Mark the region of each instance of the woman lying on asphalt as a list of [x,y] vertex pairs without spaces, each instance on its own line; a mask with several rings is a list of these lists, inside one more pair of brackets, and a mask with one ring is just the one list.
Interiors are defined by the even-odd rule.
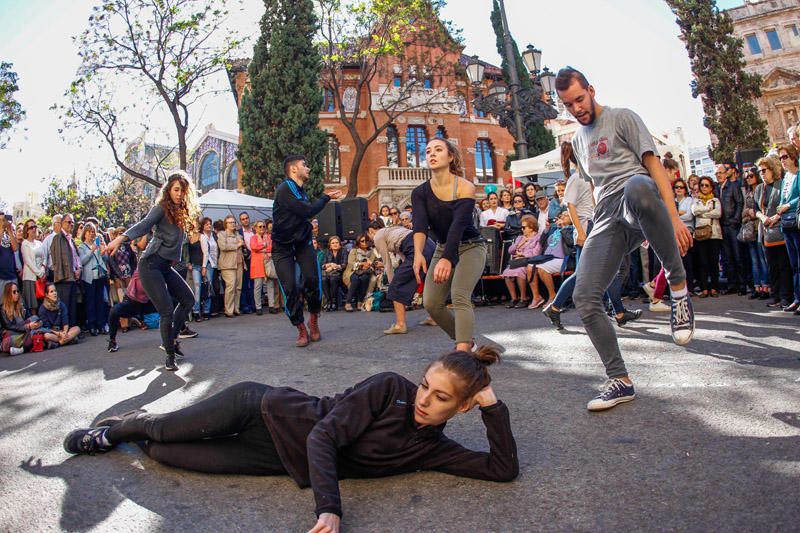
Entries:
[[[317,398],[288,387],[276,387],[250,382],[242,382],[196,404],[171,413],[156,415],[137,411],[99,421],[97,427],[72,431],[64,440],[65,451],[75,454],[105,453],[121,442],[139,442],[146,454],[162,464],[206,473],[291,476],[301,488],[312,486],[318,520],[311,533],[338,532],[342,513],[338,482],[340,478],[381,477],[422,470],[433,470],[459,476],[494,481],[512,481],[519,473],[518,459],[507,407],[495,397],[487,367],[500,359],[496,349],[484,346],[474,352],[455,351],[443,355],[428,366],[418,385],[395,373],[379,373],[332,397]],[[442,434],[446,422],[458,413],[464,413],[479,405],[490,446],[489,453],[470,451]]]

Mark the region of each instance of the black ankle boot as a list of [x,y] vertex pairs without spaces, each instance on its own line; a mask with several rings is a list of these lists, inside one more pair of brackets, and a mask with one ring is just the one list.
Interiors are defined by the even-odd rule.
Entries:
[[165,369],[169,371],[177,371],[179,368],[176,362],[176,358],[175,354],[167,354],[165,362]]

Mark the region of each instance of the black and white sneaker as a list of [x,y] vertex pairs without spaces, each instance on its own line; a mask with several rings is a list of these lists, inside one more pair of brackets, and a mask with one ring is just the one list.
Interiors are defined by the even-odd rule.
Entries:
[[610,409],[620,403],[632,401],[635,397],[634,385],[625,383],[622,379],[617,378],[607,380],[603,389],[598,396],[591,400],[587,405],[588,411],[598,411]]
[[115,340],[109,340],[107,350],[109,353],[113,353],[118,351],[119,350],[119,346]]
[[95,428],[79,429],[75,430],[69,433],[65,439],[63,445],[66,452],[73,454],[83,454],[94,455],[98,453],[104,453],[114,448],[105,438],[105,432],[110,428],[106,426],[93,427]]
[[638,319],[642,316],[642,309],[628,310],[626,309],[623,313],[623,317],[617,317],[614,315],[618,326],[622,327],[629,322],[634,321]]
[[695,329],[695,318],[691,301],[688,295],[681,298],[673,298],[671,309],[671,321],[670,319],[673,341],[678,345],[686,345],[692,340]]
[[554,310],[552,304],[545,306],[542,312],[551,322],[554,327],[559,331],[565,329],[561,322],[560,317],[561,312]]
[[187,327],[186,327],[180,331],[177,336],[179,339],[183,339],[194,338],[198,336],[198,333],[192,330]]
[[[180,347],[180,343],[177,341],[175,341],[174,354],[178,357],[185,357],[184,353],[181,351]],[[162,350],[166,351],[163,345],[163,344],[158,347]]]

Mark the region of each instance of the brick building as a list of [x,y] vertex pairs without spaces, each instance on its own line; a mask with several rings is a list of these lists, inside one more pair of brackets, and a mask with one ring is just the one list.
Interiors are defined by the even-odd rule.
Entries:
[[[370,146],[359,169],[357,195],[368,199],[370,210],[374,211],[384,204],[403,206],[410,202],[411,190],[430,176],[425,164],[424,146],[431,139],[440,135],[449,139],[461,147],[467,178],[475,182],[481,195],[486,184],[507,184],[511,178],[510,171],[504,170],[507,156],[514,153],[514,140],[507,130],[500,126],[496,118],[483,114],[472,108],[472,90],[464,68],[470,58],[458,51],[451,59],[457,66],[451,75],[434,77],[426,75],[426,66],[413,64],[403,58],[387,58],[369,90],[372,94],[373,110],[377,99],[392,94],[393,88],[409,90],[407,84],[414,83],[409,97],[424,99],[436,92],[436,102],[424,109],[405,112]],[[348,177],[353,160],[353,138],[342,123],[330,92],[323,90],[323,104],[319,114],[319,127],[328,133],[328,150],[325,177],[326,189],[339,188],[346,192]],[[247,80],[247,60],[238,60],[229,69],[231,86],[239,105]],[[346,84],[346,75],[341,97],[346,111],[354,111],[357,99],[361,98],[361,110],[367,105],[368,97],[364,94],[359,95],[354,86]],[[491,84],[501,80],[501,69],[487,63],[481,90],[486,91]],[[358,114],[357,127],[360,135],[368,135],[374,130],[366,112]],[[387,116],[381,110],[375,110],[379,120]]]
[[755,101],[761,116],[767,120],[770,143],[782,143],[788,141],[787,129],[797,123],[800,118],[800,2],[796,0],[762,0],[758,1],[746,1],[742,6],[726,10],[733,20],[735,34],[743,40],[746,70],[762,75],[762,97]]

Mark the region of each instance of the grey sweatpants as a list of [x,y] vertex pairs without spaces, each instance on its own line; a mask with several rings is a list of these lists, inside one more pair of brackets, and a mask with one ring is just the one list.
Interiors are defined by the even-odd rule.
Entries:
[[635,175],[627,181],[621,194],[616,198],[607,198],[597,205],[594,218],[594,227],[584,245],[577,271],[577,280],[573,297],[576,307],[591,341],[601,358],[609,378],[626,376],[627,372],[620,351],[615,331],[604,309],[602,296],[617,274],[624,256],[635,250],[646,238],[664,267],[667,279],[671,285],[685,281],[685,273],[670,217],[654,182],[649,176]]
[[[444,251],[444,246],[437,244],[426,275],[423,293],[423,305],[437,325],[458,343],[470,343],[473,337],[475,320],[471,299],[471,295],[485,268],[487,251],[486,243],[462,243],[459,247],[459,261],[452,270],[450,278],[442,283],[435,283],[433,272]],[[453,312],[446,308],[447,295],[451,297]]]

